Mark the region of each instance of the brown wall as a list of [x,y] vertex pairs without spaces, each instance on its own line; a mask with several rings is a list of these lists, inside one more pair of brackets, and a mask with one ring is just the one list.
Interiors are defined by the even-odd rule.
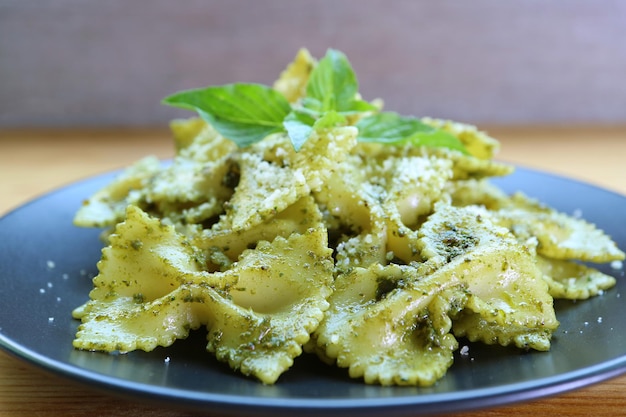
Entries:
[[123,0],[0,0],[0,126],[134,125],[161,124],[182,113],[159,104],[160,98],[179,89],[238,81],[270,83],[301,46],[320,57],[329,46],[346,52],[357,72],[365,99],[384,97],[388,109],[410,114],[450,118],[477,123],[521,124],[526,123],[626,123],[626,0],[510,1],[301,0],[225,1]]

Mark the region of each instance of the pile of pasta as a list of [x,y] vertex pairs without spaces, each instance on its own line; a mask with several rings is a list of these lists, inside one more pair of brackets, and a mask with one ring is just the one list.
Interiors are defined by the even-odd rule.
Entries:
[[[624,259],[624,254],[606,234],[586,221],[554,210],[522,194],[507,195],[489,182],[489,178],[511,174],[513,167],[493,160],[499,143],[473,126],[425,117],[422,121],[457,136],[469,153],[442,148],[360,143],[355,125],[320,129],[296,152],[285,133],[274,134],[250,146],[239,148],[200,118],[171,122],[177,155],[166,164],[151,156],[137,162],[86,201],[74,217],[77,226],[107,228],[106,242],[88,301],[72,313],[82,321],[73,344],[78,349],[112,352],[147,351],[170,345],[202,326],[207,329],[207,350],[239,372],[272,385],[304,351],[317,354],[325,362],[349,369],[349,375],[373,384],[430,386],[443,377],[452,364],[459,339],[548,351],[552,334],[559,325],[552,302],[556,298],[583,300],[615,285],[615,279],[579,261],[602,263]],[[292,101],[299,100],[311,63],[299,58],[283,72],[274,86]]]

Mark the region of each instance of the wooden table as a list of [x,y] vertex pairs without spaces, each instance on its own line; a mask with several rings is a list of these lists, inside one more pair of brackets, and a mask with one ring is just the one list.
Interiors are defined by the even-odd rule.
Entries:
[[[144,129],[112,129],[0,130],[0,215],[42,193],[91,175],[122,167],[148,153],[161,157],[170,157],[173,153],[168,131],[162,128]],[[541,128],[537,127],[503,128],[493,127],[485,129],[503,143],[499,159],[568,176],[598,185],[626,195],[626,126],[620,127]],[[0,351],[0,415],[4,417],[63,416],[136,416],[177,417],[190,414],[173,409],[112,396],[47,373]],[[509,417],[558,415],[575,416],[609,416],[626,415],[626,375],[575,391],[528,403],[460,414],[464,417],[489,416],[504,416]]]

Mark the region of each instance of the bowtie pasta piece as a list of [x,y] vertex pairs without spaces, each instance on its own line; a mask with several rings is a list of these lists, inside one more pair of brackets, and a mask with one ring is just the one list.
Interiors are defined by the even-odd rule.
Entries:
[[327,360],[336,360],[339,367],[349,367],[351,377],[363,377],[366,383],[429,385],[441,377],[452,363],[452,352],[457,346],[455,336],[466,336],[469,340],[543,350],[549,349],[551,335],[558,325],[548,287],[534,261],[534,251],[521,245],[508,230],[493,223],[486,211],[477,207],[457,208],[438,202],[434,213],[420,229],[419,237],[425,262],[402,266],[392,264],[385,266],[375,263],[366,268],[359,267],[337,276],[334,292],[329,301],[331,306],[319,328],[315,332],[316,350]]
[[181,223],[200,223],[221,213],[223,203],[231,197],[235,185],[226,180],[232,175],[233,164],[228,157],[233,148],[234,144],[221,136],[211,127],[204,122],[197,119],[191,119],[184,122],[180,121],[172,123],[177,141],[178,152],[171,164],[164,166],[154,157],[146,157],[125,170],[112,182],[89,198],[78,211],[74,220],[75,224],[84,227],[111,227],[123,220],[126,206],[135,205],[154,215]]
[[599,294],[603,291],[613,287],[616,283],[615,278],[603,273],[592,267],[575,262],[570,261],[546,258],[542,256],[537,256],[537,264],[549,286],[550,293],[554,298],[563,299],[582,300]]
[[[294,234],[287,239],[278,236],[273,242],[261,242],[255,249],[244,252],[242,258],[250,258],[252,263],[249,267],[241,267],[237,284],[229,288],[226,294],[219,298],[219,306],[214,309],[207,305],[208,350],[215,353],[217,358],[228,363],[232,368],[269,384],[276,382],[279,376],[293,364],[293,359],[302,353],[302,346],[309,341],[310,335],[318,326],[328,306],[327,299],[331,292],[332,278],[332,265],[331,252],[326,243],[326,233],[324,229],[309,229],[304,235]],[[236,263],[233,270],[239,269]]]
[[457,341],[449,332],[451,325],[449,315],[456,313],[459,306],[463,306],[465,295],[458,277],[436,274],[421,278],[415,268],[396,265],[383,266],[375,264],[367,268],[355,268],[352,272],[336,277],[335,290],[330,299],[331,307],[326,313],[325,318],[314,334],[315,347],[307,346],[322,355],[326,361],[335,361],[339,367],[347,367],[352,378],[362,377],[366,383],[378,383],[384,385],[431,385],[444,375],[453,361],[453,352],[457,347]]
[[74,224],[81,227],[95,227],[100,228],[113,226],[124,219],[126,208],[130,205],[141,205],[142,196],[150,181],[160,171],[160,161],[155,157],[149,156],[138,161],[127,168],[110,183],[98,191],[83,203],[74,218]]
[[318,227],[323,221],[322,216],[312,197],[308,196],[302,198],[276,215],[253,227],[235,232],[229,226],[226,215],[210,229],[206,229],[195,235],[192,240],[193,245],[205,251],[217,269],[228,267],[237,260],[244,250],[255,246],[258,242],[263,240],[272,241],[278,236],[287,238],[294,233],[304,234],[308,229]]
[[293,62],[289,64],[285,70],[281,73],[278,79],[274,82],[273,87],[277,91],[281,92],[290,103],[294,103],[306,95],[306,85],[310,74],[316,64],[316,60],[310,55],[309,51],[303,48],[299,50]]
[[293,233],[286,239],[279,236],[271,242],[262,241],[253,249],[245,250],[231,268],[221,272],[208,273],[203,269],[205,261],[198,249],[191,246],[185,236],[135,207],[129,206],[125,222],[119,224],[110,238],[110,246],[105,248],[89,301],[74,311],[74,316],[82,320],[73,345],[81,349],[107,351],[153,350],[157,346],[168,346],[177,339],[186,337],[190,330],[205,325],[209,329],[207,349],[231,366],[266,383],[272,383],[291,366],[328,307],[327,299],[332,281],[332,260],[324,226],[320,223],[301,234]]
[[157,345],[169,346],[176,338],[186,337],[190,328],[197,328],[200,322],[190,311],[189,294],[183,288],[190,283],[196,282],[223,289],[237,281],[236,275],[215,275],[203,271],[202,255],[188,244],[187,240],[171,226],[164,225],[157,219],[149,216],[136,206],[128,206],[125,222],[119,223],[109,240],[109,245],[102,250],[102,258],[98,264],[99,273],[93,280],[94,287],[90,293],[90,300],[73,311],[74,317],[83,320],[73,345],[82,349],[112,351],[128,351],[136,349],[153,350]]
[[[586,299],[614,286],[616,282],[615,278],[605,274],[590,266],[581,264],[577,261],[583,260],[603,262],[623,259],[623,254],[606,234],[585,221],[557,212],[520,192],[517,192],[510,196],[483,180],[470,180],[448,184],[452,203],[457,206],[463,206],[479,204],[489,209],[495,221],[511,230],[522,242],[541,238],[542,245],[536,249],[542,254],[536,256],[537,264],[549,286],[550,294],[555,298],[578,299]],[[571,246],[579,246],[575,251]],[[575,258],[577,262],[566,260]]]
[[235,232],[251,228],[265,221],[303,197],[318,189],[325,183],[335,167],[343,161],[350,150],[356,143],[356,130],[352,127],[327,129],[320,133],[314,133],[297,154],[285,135],[277,135],[251,147],[250,151],[243,151],[233,156],[239,165],[240,179],[233,196],[227,203],[223,229],[227,227]]
[[[390,156],[382,160],[353,157],[331,175],[330,179],[316,195],[316,199],[325,209],[332,222],[336,223],[334,230],[343,231],[343,236],[338,236],[337,260],[340,267],[347,262],[368,267],[371,260],[379,259],[382,263],[387,256],[397,257],[408,263],[416,260],[416,250],[412,246],[411,236],[415,234],[414,228],[418,225],[422,218],[430,213],[435,202],[444,197],[444,186],[452,175],[450,162],[442,159],[417,156],[398,157]],[[375,244],[382,238],[385,244]]]
[[519,192],[508,196],[492,185],[481,181],[464,181],[449,187],[454,204],[459,206],[472,205],[482,205],[488,208],[497,220],[497,223],[509,229],[522,241],[532,238],[538,239],[537,251],[541,255],[548,258],[568,260],[573,259],[590,262],[603,263],[624,259],[626,255],[606,233],[587,221],[559,212],[536,201]]
[[602,263],[624,259],[625,254],[616,245],[614,241],[601,230],[582,219],[578,219],[556,211],[542,212],[537,212],[520,209],[501,209],[496,214],[500,223],[511,229],[519,238],[535,237],[538,241],[537,252],[545,257],[557,259],[577,259],[583,261]]
[[551,333],[558,325],[553,307],[553,302],[542,274],[536,265],[534,247],[523,246],[507,229],[497,226],[489,212],[479,207],[473,206],[458,208],[439,203],[435,208],[435,212],[419,230],[423,246],[422,254],[426,261],[421,267],[425,269],[446,267],[451,263],[457,263],[461,267],[462,281],[467,285],[468,301],[463,312],[454,321],[454,333],[459,336],[466,336],[471,340],[507,345],[512,343],[521,348],[532,348],[538,350],[549,350]]

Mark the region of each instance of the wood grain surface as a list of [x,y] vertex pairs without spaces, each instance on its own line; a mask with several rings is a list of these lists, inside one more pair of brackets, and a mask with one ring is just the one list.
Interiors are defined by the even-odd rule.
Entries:
[[[45,192],[88,176],[124,166],[145,155],[152,154],[165,158],[173,154],[169,133],[163,128],[142,129],[38,129],[0,130],[0,215]],[[501,140],[502,148],[499,159],[568,176],[598,185],[626,195],[626,169],[624,163],[626,152],[626,126],[561,128],[533,127],[492,127],[485,129]],[[136,399],[123,398],[49,374],[0,351],[0,413],[1,417],[126,416],[178,417],[199,414],[179,410],[159,404],[145,403]],[[527,403],[458,414],[463,417],[610,416],[626,415],[626,375],[571,392]],[[212,416],[209,410],[202,415]]]

